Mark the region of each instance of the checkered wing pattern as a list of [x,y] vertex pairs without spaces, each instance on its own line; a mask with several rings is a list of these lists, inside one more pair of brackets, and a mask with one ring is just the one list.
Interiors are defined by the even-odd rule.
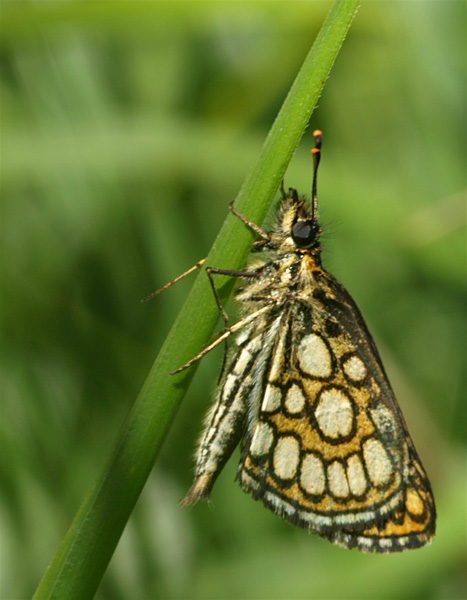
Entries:
[[307,303],[297,302],[280,320],[274,344],[268,357],[258,356],[266,365],[256,362],[256,367],[265,371],[263,388],[258,390],[257,413],[250,417],[250,434],[245,438],[238,476],[241,486],[286,520],[314,531],[340,545],[365,551],[391,552],[425,545],[434,533],[434,509],[429,482],[418,458],[373,343],[357,308],[345,290],[327,273],[321,288],[326,292]]

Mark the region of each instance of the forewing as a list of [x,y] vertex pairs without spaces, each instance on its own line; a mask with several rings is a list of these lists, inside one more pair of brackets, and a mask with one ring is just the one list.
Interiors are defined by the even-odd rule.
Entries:
[[333,542],[350,548],[356,546],[365,551],[390,552],[427,544],[434,534],[434,504],[427,477],[417,456],[374,345],[358,310],[348,294],[331,276],[325,274],[326,278],[311,302],[296,299],[282,315],[276,341],[261,380],[262,396],[255,414],[250,414],[248,434],[245,439],[238,475],[241,485],[282,517],[293,523],[316,531]]
[[216,399],[206,418],[206,427],[197,449],[195,474],[192,486],[182,501],[182,505],[188,505],[208,496],[216,479],[243,435],[252,411],[252,406],[256,406],[256,415],[259,409],[260,387],[259,382],[264,375],[265,366],[271,353],[279,323],[279,318],[271,319],[269,315],[263,315],[251,324],[245,327],[237,337],[236,346],[217,391]]

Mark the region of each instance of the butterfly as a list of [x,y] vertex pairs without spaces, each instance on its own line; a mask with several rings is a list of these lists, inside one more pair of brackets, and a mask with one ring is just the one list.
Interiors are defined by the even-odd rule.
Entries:
[[357,306],[343,286],[322,267],[317,196],[317,173],[321,153],[322,133],[315,130],[314,167],[311,205],[291,187],[286,193],[283,186],[275,224],[267,234],[232,207],[234,213],[261,236],[252,249],[258,258],[243,271],[207,269],[223,317],[228,323],[212,279],[213,274],[236,276],[244,282],[236,295],[245,316],[194,359],[176,371],[182,370],[200,358],[216,344],[237,332],[235,348],[227,360],[197,453],[194,482],[181,504],[188,505],[208,496],[216,479],[237,445],[241,443],[241,457],[236,476],[242,488],[286,521],[316,533],[337,545],[366,552],[390,553],[428,545],[434,537],[436,513],[430,482],[418,456],[374,343]]

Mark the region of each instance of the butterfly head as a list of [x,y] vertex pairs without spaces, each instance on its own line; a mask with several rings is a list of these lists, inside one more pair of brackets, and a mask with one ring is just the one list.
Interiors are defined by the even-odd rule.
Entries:
[[296,221],[293,225],[291,231],[291,236],[296,247],[302,249],[312,248],[316,243],[320,232],[319,226],[316,220],[312,219],[302,219]]
[[289,188],[288,193],[282,188],[282,200],[279,213],[278,233],[282,235],[283,241],[282,248],[286,251],[297,251],[301,253],[311,253],[320,251],[319,240],[321,229],[318,223],[317,194],[317,171],[320,159],[320,151],[322,139],[322,133],[317,129],[314,133],[315,147],[312,151],[314,162],[311,206],[304,197],[300,197],[295,189]]

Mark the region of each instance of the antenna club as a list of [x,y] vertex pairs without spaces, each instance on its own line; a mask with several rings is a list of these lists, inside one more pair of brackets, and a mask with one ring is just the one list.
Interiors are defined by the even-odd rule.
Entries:
[[315,130],[313,133],[315,144],[316,149],[318,149],[318,151],[321,147],[322,141],[322,132],[319,130]]
[[317,185],[317,172],[320,160],[321,153],[320,150],[322,142],[322,132],[319,130],[315,130],[313,133],[315,144],[315,148],[311,149],[311,153],[313,156],[313,170],[312,193],[312,217],[315,222],[318,217]]

